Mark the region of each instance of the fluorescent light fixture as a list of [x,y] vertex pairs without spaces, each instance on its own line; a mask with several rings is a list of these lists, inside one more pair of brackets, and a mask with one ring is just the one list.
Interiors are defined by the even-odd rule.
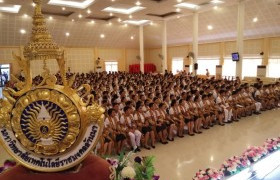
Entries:
[[2,6],[1,4],[0,11],[1,12],[16,13],[18,13],[21,8],[21,5],[13,5],[3,4]]
[[123,22],[123,23],[128,24],[137,25],[141,25],[146,24],[150,22],[150,20],[126,20],[124,21]]
[[225,3],[223,1],[219,0],[212,0],[211,3],[218,4]]
[[75,1],[65,0],[50,0],[48,3],[48,4],[53,5],[62,6],[71,7],[75,8],[84,9],[90,6],[95,0],[89,0],[77,1],[73,0]]
[[114,7],[110,6],[112,7],[108,7],[102,10],[102,11],[115,13],[126,14],[131,14],[138,11],[145,9],[145,7],[137,6],[135,6],[127,8],[122,8]]
[[175,6],[175,7],[180,8],[194,9],[198,9],[200,7],[198,5],[190,3],[182,2],[184,3],[180,3],[176,5]]

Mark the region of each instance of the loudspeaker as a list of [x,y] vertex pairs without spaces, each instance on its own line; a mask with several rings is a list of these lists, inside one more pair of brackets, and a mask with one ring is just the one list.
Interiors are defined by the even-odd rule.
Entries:
[[195,63],[194,66],[194,70],[198,70],[198,63]]

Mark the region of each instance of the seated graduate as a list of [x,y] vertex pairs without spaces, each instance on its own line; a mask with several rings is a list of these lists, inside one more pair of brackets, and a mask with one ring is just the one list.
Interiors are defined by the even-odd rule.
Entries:
[[155,148],[155,136],[154,132],[150,126],[148,119],[145,116],[145,114],[143,110],[143,102],[139,101],[136,104],[136,111],[134,113],[134,120],[137,121],[137,126],[140,131],[141,129],[141,131],[144,136],[144,144],[143,144],[146,149],[150,150],[149,141],[151,142],[151,147],[154,148]]
[[[172,120],[170,116],[167,112],[168,112],[168,109],[165,103],[160,103],[159,105],[159,109],[158,111],[164,122],[163,123],[167,126],[168,132],[168,140],[170,141],[174,141],[174,135],[177,133],[177,128],[174,121]],[[175,131],[176,133],[174,133]]]
[[167,136],[166,129],[163,125],[163,121],[158,116],[156,105],[157,104],[151,103],[149,105],[149,109],[145,114],[145,118],[147,118],[150,124],[151,125],[154,132],[157,137],[162,144],[166,144],[168,143],[166,139]]
[[124,109],[124,114],[121,116],[120,121],[121,124],[126,127],[127,132],[127,136],[128,136],[130,140],[130,144],[135,152],[139,151],[140,153],[141,139],[142,133],[137,129],[136,122],[135,122],[132,114],[132,110],[129,106],[125,106]]
[[177,102],[177,100],[173,99],[171,102],[171,103],[169,111],[170,118],[175,122],[178,130],[177,135],[178,137],[183,138],[184,136],[184,128],[185,124],[183,115],[181,113],[179,106]]

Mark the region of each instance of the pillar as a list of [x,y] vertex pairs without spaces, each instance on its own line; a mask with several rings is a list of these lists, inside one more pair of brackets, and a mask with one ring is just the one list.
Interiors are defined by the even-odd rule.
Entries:
[[142,24],[139,28],[139,32],[140,46],[140,70],[143,74],[144,72],[144,37],[143,30],[143,26]]
[[238,7],[238,16],[237,33],[237,50],[239,54],[239,61],[237,62],[236,69],[236,76],[238,76],[241,80],[242,78],[242,66],[244,50],[244,25],[245,17],[244,19],[245,9],[245,0],[239,0]]
[[163,55],[162,64],[162,73],[166,72],[164,71],[167,70],[167,23],[165,19],[163,22],[162,38],[162,57]]

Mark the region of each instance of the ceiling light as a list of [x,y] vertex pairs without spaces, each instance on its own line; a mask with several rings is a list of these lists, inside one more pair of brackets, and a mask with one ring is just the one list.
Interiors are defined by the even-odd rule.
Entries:
[[118,22],[121,22],[122,21],[121,18],[118,18]]
[[176,8],[176,12],[180,12],[182,10],[180,8]]
[[94,24],[96,22],[93,20],[91,20],[91,24]]
[[20,31],[21,34],[26,34],[26,30],[22,29]]
[[115,0],[110,0],[113,2],[115,2]]
[[83,17],[82,14],[79,14],[78,17],[81,18]]
[[26,14],[24,14],[23,17],[26,18],[29,16]]
[[127,8],[114,7],[110,6],[112,7],[108,7],[102,10],[103,11],[115,13],[127,14],[131,14],[138,11],[145,9],[145,7],[137,6],[135,6]]
[[62,7],[62,10],[65,11],[67,9],[64,7]]
[[91,12],[90,8],[89,10],[88,8],[87,13],[90,14]]
[[100,38],[105,38],[105,36],[106,35],[102,34],[101,33]]
[[50,0],[48,3],[48,4],[60,6],[64,6],[71,7],[75,8],[84,9],[90,6],[95,0],[81,0],[83,1],[79,0],[81,1],[76,0],[72,1],[66,0]]
[[110,22],[107,24],[110,26],[113,24]]
[[128,26],[125,22],[124,26],[127,27]]
[[134,36],[131,36],[130,39],[133,40],[134,38]]
[[225,3],[223,1],[219,0],[212,0],[211,3],[218,4]]
[[113,13],[108,14],[111,16],[113,16]]
[[139,2],[138,0],[135,4],[138,6],[142,5],[141,4],[140,0]]
[[182,8],[194,9],[198,9],[200,7],[198,5],[190,3],[187,3],[183,2],[185,3],[180,3],[176,5],[175,6],[175,7]]
[[21,5],[11,5],[3,4],[5,5],[1,5],[0,10],[0,12],[17,13],[18,13],[21,8]]
[[5,0],[0,0],[0,3],[3,3],[4,1]]
[[30,4],[34,7],[37,5],[34,3]]
[[177,0],[178,3],[181,3],[183,1],[181,0]]
[[64,34],[68,37],[71,35],[69,34],[71,33],[67,32]]
[[211,25],[209,25],[207,26],[208,30],[212,30],[213,28],[213,26]]
[[74,22],[76,20],[72,19],[71,21]]
[[132,15],[129,15],[129,18],[132,19]]
[[141,25],[146,24],[150,22],[149,20],[126,20],[122,22],[125,23],[135,25]]
[[150,25],[153,25],[153,22],[151,20]]
[[254,19],[253,17],[253,22],[257,22],[258,20],[258,18],[256,16]]
[[51,16],[49,16],[49,20],[53,20],[53,17]]
[[212,7],[216,10],[218,9],[218,6],[216,6]]

